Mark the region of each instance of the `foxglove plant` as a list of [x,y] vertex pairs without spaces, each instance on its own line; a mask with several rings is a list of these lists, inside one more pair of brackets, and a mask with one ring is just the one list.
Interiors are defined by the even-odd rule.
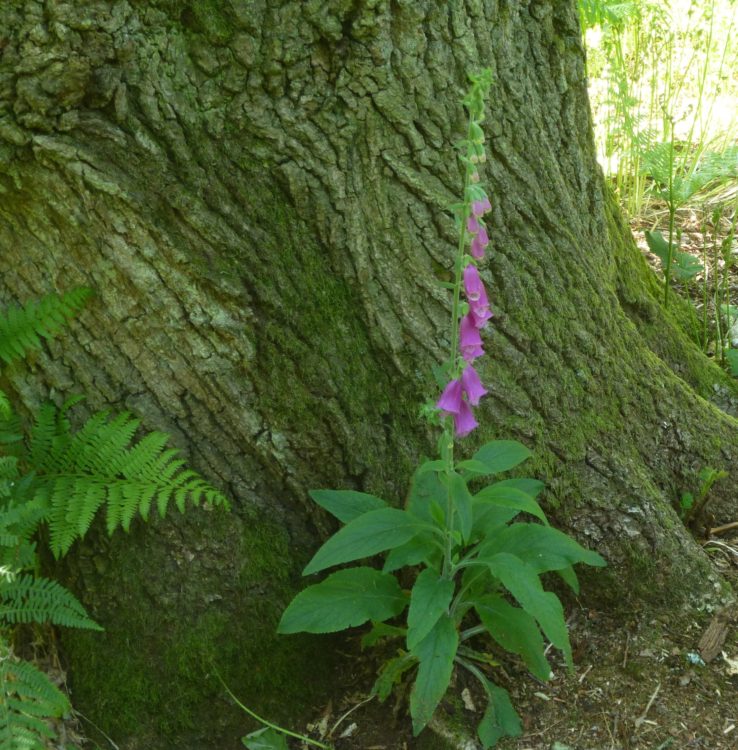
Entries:
[[[424,461],[414,473],[405,510],[398,509],[376,496],[351,490],[311,490],[311,498],[345,525],[317,551],[302,573],[306,575],[385,553],[382,571],[365,564],[341,569],[299,593],[285,611],[279,625],[279,633],[329,633],[372,622],[362,644],[371,645],[386,639],[400,640],[395,655],[382,666],[372,692],[384,701],[396,685],[409,678],[413,682],[408,706],[416,736],[431,720],[448,688],[455,668],[463,668],[477,679],[488,702],[477,731],[483,747],[490,748],[503,736],[519,736],[522,727],[506,690],[496,683],[492,673],[495,660],[487,650],[494,644],[521,657],[535,677],[546,681],[551,675],[543,637],[561,651],[570,669],[573,660],[561,603],[555,594],[543,590],[540,575],[555,570],[575,591],[579,588],[573,564],[605,565],[601,557],[550,526],[536,498],[544,484],[533,479],[509,478],[480,487],[479,480],[513,469],[530,456],[528,449],[514,440],[485,443],[469,460],[455,461],[454,444],[479,426],[473,412],[486,392],[473,363],[484,353],[481,333],[493,314],[477,267],[490,243],[483,219],[492,206],[480,183],[479,165],[484,162],[484,102],[491,83],[491,70],[471,77],[472,85],[463,102],[469,116],[467,138],[460,143],[465,175],[463,202],[454,207],[460,237],[454,263],[450,354],[443,368],[447,381],[436,404],[437,421],[442,425],[438,460]],[[416,573],[411,591],[403,591],[394,573],[408,567]],[[535,522],[516,521],[520,513],[535,517]]]

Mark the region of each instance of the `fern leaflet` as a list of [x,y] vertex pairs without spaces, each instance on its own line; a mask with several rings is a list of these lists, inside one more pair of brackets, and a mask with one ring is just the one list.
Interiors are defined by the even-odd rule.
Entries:
[[81,603],[66,589],[55,581],[28,575],[22,575],[12,578],[0,579],[0,623],[13,625],[21,623],[35,622],[40,624],[49,623],[69,627],[102,630],[99,625],[90,619]]
[[53,405],[48,404],[40,410],[30,436],[29,457],[38,472],[33,481],[33,499],[45,510],[50,532],[50,544],[53,554],[58,557],[65,554],[76,539],[84,536],[98,510],[106,506],[106,525],[109,534],[120,526],[126,531],[137,514],[147,519],[154,502],[161,517],[165,514],[171,500],[182,513],[188,502],[195,505],[205,502],[215,505],[229,505],[224,496],[194,472],[185,468],[178,450],[166,448],[168,436],[157,431],[130,445],[141,422],[128,413],[112,416],[107,412],[95,414],[75,433],[69,432],[67,419]]
[[79,287],[62,295],[52,294],[46,296],[39,301],[30,302],[23,307],[14,306],[7,308],[4,314],[0,316],[0,359],[7,363],[22,357],[28,350],[37,349],[41,346],[41,338],[51,338],[80,310],[92,293],[89,288]]
[[44,674],[27,662],[16,660],[6,643],[0,639],[0,750],[43,750],[47,747],[46,740],[56,735],[44,719],[64,716],[70,709],[68,699]]

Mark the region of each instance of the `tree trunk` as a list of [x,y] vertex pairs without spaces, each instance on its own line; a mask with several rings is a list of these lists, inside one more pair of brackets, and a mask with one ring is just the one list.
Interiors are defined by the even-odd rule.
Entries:
[[[697,470],[708,465],[737,474],[736,420],[717,407],[735,407],[736,390],[724,373],[702,356],[684,331],[676,298],[667,313],[658,302],[661,288],[635,247],[596,166],[575,0],[281,0],[4,0],[0,7],[0,296],[4,304],[87,283],[98,294],[69,334],[9,374],[12,385],[29,410],[41,399],[85,391],[89,409],[129,409],[145,417],[146,427],[168,430],[194,466],[235,500],[232,514],[193,512],[107,539],[100,534],[77,546],[63,573],[107,633],[65,635],[76,705],[123,748],[238,748],[240,716],[228,706],[214,669],[251,708],[282,719],[320,698],[331,664],[325,640],[274,637],[275,620],[300,581],[299,568],[331,526],[306,497],[308,488],[350,486],[401,502],[415,461],[433,451],[434,435],[416,416],[423,402],[437,395],[430,369],[448,352],[449,298],[439,281],[448,278],[456,236],[448,206],[460,198],[461,172],[451,145],[462,135],[466,72],[491,65],[495,78],[486,125],[489,159],[483,174],[492,199],[490,259],[482,271],[496,312],[481,374],[490,391],[477,414],[482,427],[465,441],[464,452],[491,438],[518,438],[536,452],[528,471],[547,481],[546,505],[556,523],[608,557],[610,568],[585,582],[583,596],[591,601],[679,608],[713,596],[722,585],[672,508],[681,491],[694,489]],[[736,518],[726,482],[716,485],[711,507],[719,522]]]

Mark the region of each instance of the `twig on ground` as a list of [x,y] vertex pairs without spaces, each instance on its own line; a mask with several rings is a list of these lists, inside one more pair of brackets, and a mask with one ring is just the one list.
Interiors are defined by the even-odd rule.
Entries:
[[636,728],[640,728],[641,725],[647,721],[646,717],[658,694],[661,688],[661,684],[659,681],[644,710],[640,716],[635,720],[635,724]]
[[336,721],[328,733],[329,738],[333,736],[333,734],[341,723],[352,713],[359,708],[364,705],[371,701],[375,696],[371,694],[369,697],[353,706]]
[[733,522],[729,523],[715,527],[709,529],[709,534],[710,536],[724,533],[733,529],[738,529],[738,520]]

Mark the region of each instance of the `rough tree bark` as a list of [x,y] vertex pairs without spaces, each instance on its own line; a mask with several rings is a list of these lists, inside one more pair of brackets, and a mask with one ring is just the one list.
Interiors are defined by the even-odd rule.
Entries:
[[[0,5],[0,294],[3,304],[83,283],[98,295],[66,337],[8,376],[26,406],[84,390],[90,408],[127,408],[144,416],[147,427],[169,430],[195,466],[235,499],[233,514],[195,512],[106,540],[101,535],[78,547],[63,573],[107,631],[104,636],[69,634],[65,639],[76,703],[123,748],[238,747],[238,720],[211,676],[213,663],[247,704],[278,717],[300,712],[331,668],[324,640],[273,637],[278,613],[298,584],[299,568],[331,525],[306,499],[310,487],[354,487],[401,501],[412,465],[434,440],[416,414],[434,388],[429,370],[447,351],[448,298],[438,281],[447,277],[456,234],[447,207],[458,197],[461,173],[451,150],[464,122],[459,102],[468,71],[491,65],[496,79],[489,106],[487,181],[493,201],[491,258],[484,271],[497,311],[482,374],[490,389],[469,447],[492,437],[516,437],[536,451],[531,471],[547,481],[546,505],[557,523],[608,557],[611,568],[583,586],[589,600],[678,608],[714,594],[720,583],[671,506],[704,465],[737,471],[736,420],[717,406],[733,408],[736,391],[723,374],[697,351],[681,327],[678,304],[667,315],[658,302],[659,284],[640,257],[602,181],[594,159],[582,49],[574,0],[4,0]],[[711,507],[721,521],[734,520],[735,508],[723,482]]]

